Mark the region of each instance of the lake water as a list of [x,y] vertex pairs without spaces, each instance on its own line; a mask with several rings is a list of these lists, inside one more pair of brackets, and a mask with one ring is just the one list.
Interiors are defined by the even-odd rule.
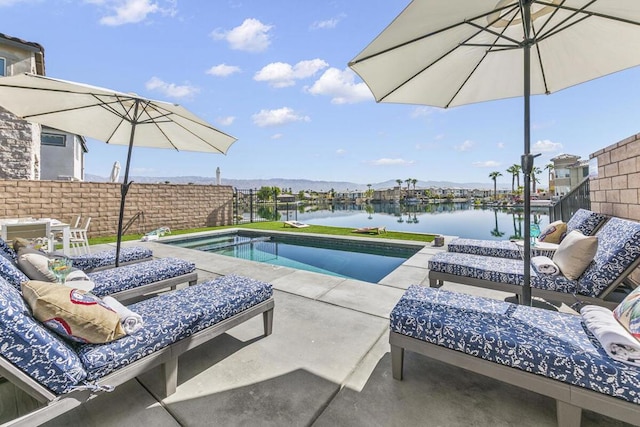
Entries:
[[[280,212],[281,220],[294,219],[308,224],[357,228],[384,226],[388,230],[439,234],[469,238],[501,240],[521,238],[524,227],[523,208],[500,209],[475,207],[468,203],[448,203],[446,204],[412,205],[403,206],[390,204],[386,205],[338,205],[319,208],[314,206],[305,208],[305,212],[299,211]],[[531,222],[539,222],[541,229],[549,224],[548,208],[532,208]]]

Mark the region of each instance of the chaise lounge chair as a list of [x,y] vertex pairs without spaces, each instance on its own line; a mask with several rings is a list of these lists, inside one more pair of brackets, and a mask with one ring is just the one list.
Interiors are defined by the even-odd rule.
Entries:
[[636,425],[640,419],[640,370],[635,367],[613,360],[590,332],[586,332],[580,316],[513,304],[469,295],[411,285],[390,314],[390,337],[393,377],[400,381],[403,376],[403,358],[405,349],[447,363],[556,399],[558,426],[580,426],[581,409],[585,408]]
[[351,231],[355,233],[368,234],[379,234],[386,233],[386,227],[361,227],[363,228],[358,228]]
[[[583,302],[610,307],[617,305],[616,301],[610,301],[611,294],[631,273],[640,263],[640,223],[612,217],[596,234],[598,241],[597,251],[593,260],[577,280],[571,280],[562,275],[553,276],[539,273],[531,268],[531,295],[554,301],[564,302],[570,305],[579,302]],[[520,260],[451,252],[444,252],[434,255],[429,262],[429,281],[431,287],[439,287],[446,281],[514,293],[521,296],[524,280],[524,262]]]
[[[119,300],[123,301],[153,293],[166,288],[174,289],[177,285],[188,282],[190,286],[197,282],[197,274],[194,263],[175,258],[161,258],[110,269],[87,273],[89,280],[95,283],[95,287],[91,292],[100,297],[109,295]],[[0,255],[0,276],[20,291],[21,283],[31,279],[18,266],[5,257]]]
[[259,314],[263,315],[264,336],[272,333],[274,302],[270,284],[238,276],[226,276],[142,301],[127,307],[142,316],[144,326],[136,332],[105,344],[70,344],[32,317],[30,310],[18,291],[4,280],[0,278],[0,335],[2,342],[0,349],[0,374],[43,404],[44,406],[9,422],[8,425],[39,425],[158,365],[162,365],[167,396],[174,393],[177,386],[178,357],[185,352],[220,335],[231,328]]
[[[447,250],[452,252],[488,256],[513,259],[522,259],[522,248],[518,246],[515,242],[502,240],[500,241],[459,238],[451,241],[448,245]],[[567,234],[574,230],[577,230],[588,236],[594,235],[607,219],[607,216],[584,209],[579,209],[571,218],[567,223]]]
[[286,227],[287,225],[294,228],[302,228],[309,227],[309,225],[298,221],[284,221],[283,223],[283,227]]
[[[96,271],[101,269],[110,268],[115,266],[115,249],[86,254],[65,257],[72,261],[74,267],[86,272]],[[150,260],[153,254],[151,250],[140,246],[121,247],[120,258],[120,266],[138,262]],[[13,248],[0,238],[0,255],[15,262],[17,259],[17,254]]]

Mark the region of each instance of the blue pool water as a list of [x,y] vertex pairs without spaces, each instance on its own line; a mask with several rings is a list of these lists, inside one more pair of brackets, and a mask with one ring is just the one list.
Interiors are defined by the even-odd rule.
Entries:
[[321,273],[375,283],[379,281],[417,252],[418,248],[410,248],[394,245],[369,242],[365,243],[354,243],[340,240],[305,236],[276,236],[272,237],[238,233],[228,233],[176,240],[166,243],[178,246],[249,260]]

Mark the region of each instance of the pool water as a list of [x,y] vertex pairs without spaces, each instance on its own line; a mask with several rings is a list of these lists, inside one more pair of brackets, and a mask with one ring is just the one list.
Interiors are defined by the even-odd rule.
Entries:
[[272,236],[248,235],[240,233],[221,234],[175,240],[166,243],[186,248],[194,249],[243,259],[299,269],[374,283],[378,282],[417,252],[419,248],[369,242],[363,243],[315,237],[287,236]]

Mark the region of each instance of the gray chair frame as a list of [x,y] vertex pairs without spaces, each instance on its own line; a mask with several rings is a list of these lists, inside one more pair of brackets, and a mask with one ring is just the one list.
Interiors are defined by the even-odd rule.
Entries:
[[635,425],[640,419],[640,405],[625,401],[617,398],[552,379],[486,360],[394,332],[390,332],[389,341],[391,347],[392,369],[393,379],[402,380],[403,376],[404,351],[408,350],[451,365],[473,372],[556,399],[557,421],[559,427],[580,427],[582,409],[593,411]]
[[[274,297],[271,298],[218,323],[170,345],[120,369],[102,378],[96,382],[98,386],[118,386],[159,365],[163,367],[165,390],[167,396],[175,393],[177,386],[178,357],[182,354],[195,347],[209,341],[230,329],[260,314],[263,314],[263,328],[265,337],[272,333],[273,327]],[[55,394],[27,375],[0,355],[0,374],[16,386],[27,393],[40,402],[47,405],[4,424],[3,427],[40,425],[76,407],[100,394],[86,390],[80,390],[61,395]]]

